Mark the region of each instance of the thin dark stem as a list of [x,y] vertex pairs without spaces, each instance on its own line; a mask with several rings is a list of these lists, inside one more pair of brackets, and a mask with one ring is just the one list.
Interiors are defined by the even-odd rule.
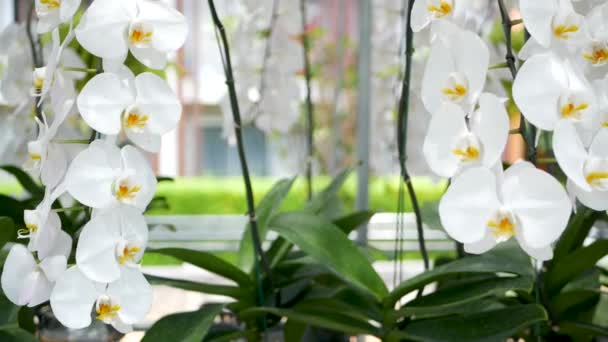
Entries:
[[311,71],[311,66],[309,57],[310,45],[309,36],[307,32],[307,17],[306,0],[300,0],[301,23],[302,31],[303,61],[304,59],[304,70],[306,85],[306,119],[307,147],[306,168],[307,194],[309,201],[312,197],[313,190],[312,181],[312,167],[314,148],[314,138],[313,134],[314,126],[314,120],[313,105],[311,95],[311,80],[312,76]]
[[422,222],[422,217],[418,199],[409,174],[406,167],[407,154],[406,150],[407,136],[408,116],[409,110],[410,82],[412,70],[413,40],[413,33],[411,26],[412,9],[415,0],[409,0],[408,7],[406,33],[406,50],[405,73],[403,79],[401,98],[399,102],[398,121],[397,133],[399,158],[402,180],[406,185],[412,206],[416,219],[416,225],[420,252],[422,256],[425,270],[429,270],[429,259],[424,237],[424,232]]
[[221,40],[220,52],[223,59],[226,82],[228,89],[233,118],[238,154],[242,171],[246,193],[249,221],[254,248],[257,255],[273,289],[274,287],[272,272],[263,250],[258,229],[255,211],[254,197],[243,142],[241,126],[241,117],[234,82],[233,71],[231,61],[229,45],[224,26],[218,16],[213,0],[208,0],[209,5],[213,21],[220,36]]
[[[512,36],[511,34],[513,26],[518,24],[522,21],[518,20],[512,21],[509,16],[509,14],[505,5],[504,0],[497,0],[501,16],[506,48],[507,52],[505,57],[507,65],[514,81],[517,75],[516,59],[513,52],[512,43]],[[536,128],[524,119],[524,118],[521,114],[520,125],[517,132],[522,134],[521,135],[526,145],[526,157],[530,162],[535,163],[537,154],[535,144]]]

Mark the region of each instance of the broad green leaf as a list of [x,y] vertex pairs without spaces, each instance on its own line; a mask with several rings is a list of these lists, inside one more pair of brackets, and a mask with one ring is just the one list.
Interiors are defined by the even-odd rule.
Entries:
[[551,308],[554,314],[558,317],[560,317],[570,310],[575,310],[582,305],[588,304],[595,306],[600,298],[600,294],[599,290],[576,290],[570,291],[562,292],[552,299],[551,304]]
[[604,337],[608,336],[608,328],[601,326],[585,322],[567,321],[560,321],[558,325],[559,327],[559,332],[563,334],[570,334],[578,336],[586,336],[588,340],[594,337]]
[[23,211],[28,208],[21,202],[11,197],[4,195],[0,194],[0,216],[10,217],[14,222],[18,224],[23,223]]
[[214,321],[215,317],[222,311],[223,304],[212,304],[206,305],[197,311],[174,314],[165,317],[156,322],[146,333],[142,341],[145,342],[162,342],[169,341],[192,342],[201,342]]
[[19,327],[35,335],[37,329],[34,320],[35,314],[35,310],[30,307],[24,306],[19,309],[18,316],[18,321]]
[[561,259],[582,245],[590,230],[593,225],[602,214],[587,208],[580,208],[577,214],[572,217],[566,229],[556,244],[554,251],[554,256],[551,265],[561,263]]
[[297,342],[301,342],[306,332],[308,325],[302,322],[295,320],[290,319],[285,323],[284,330],[284,340],[287,341]]
[[492,296],[504,296],[507,291],[513,291],[518,290],[528,292],[532,290],[534,282],[533,278],[525,276],[517,276],[515,277],[506,277],[486,279],[477,282],[464,284],[447,288],[416,299],[406,304],[399,312],[400,316],[404,315],[408,316],[413,315],[429,315],[433,314],[440,315],[445,315],[445,312],[455,306],[462,306],[463,304]]
[[0,341],[5,342],[36,342],[39,340],[35,336],[27,331],[15,326],[2,326],[0,329]]
[[212,254],[200,251],[178,248],[164,248],[151,250],[150,252],[162,254],[174,257],[183,261],[191,264],[234,281],[240,285],[249,287],[253,286],[253,281],[248,275],[232,264]]
[[366,210],[362,211],[355,212],[339,218],[333,221],[334,226],[335,225],[347,235],[351,232],[355,230],[362,225],[366,223],[371,219],[375,212]]
[[26,172],[19,168],[15,166],[9,165],[1,165],[0,169],[14,176],[24,189],[29,192],[33,196],[42,196],[44,193],[44,188],[35,181]]
[[569,282],[584,272],[591,268],[602,258],[608,254],[608,240],[598,240],[590,245],[574,251],[560,261],[548,270],[545,277],[547,291],[551,294],[556,294]]
[[[267,232],[268,221],[273,214],[278,210],[289,192],[296,178],[279,180],[262,199],[256,208],[257,226],[261,241],[265,240]],[[251,226],[248,224],[243,234],[240,245],[237,258],[237,263],[238,267],[246,272],[250,272],[253,266],[254,258],[254,251],[251,233]]]
[[247,292],[243,289],[238,287],[227,285],[220,285],[194,282],[186,280],[168,278],[150,275],[146,274],[145,276],[151,284],[169,286],[186,290],[210,294],[220,295],[238,299],[246,296]]
[[[304,211],[320,215],[320,216],[333,218],[334,214],[332,209],[339,201],[338,192],[352,171],[352,168],[347,168],[338,174],[327,187],[313,197],[309,203],[305,206]],[[288,253],[292,249],[292,244],[288,241],[281,237],[279,237],[273,241],[267,253],[269,262],[272,267],[276,266]]]
[[18,318],[19,307],[14,304],[0,291],[0,326],[9,324],[16,323]]
[[0,248],[4,247],[5,244],[10,241],[16,237],[16,231],[14,223],[12,219],[8,217],[0,217]]
[[347,168],[342,171],[333,179],[329,185],[320,192],[314,195],[310,202],[306,206],[304,210],[308,212],[316,213],[329,218],[333,218],[335,213],[328,209],[335,207],[335,203],[339,201],[337,194],[352,171],[352,168]]
[[334,271],[337,275],[359,287],[368,290],[378,299],[382,299],[388,292],[384,282],[375,271],[370,263],[352,242],[336,226],[320,217],[304,212],[294,212],[276,215],[269,223],[269,228],[273,230],[295,245],[319,263]]
[[325,312],[292,309],[285,309],[269,307],[259,307],[246,310],[240,313],[243,318],[253,317],[265,314],[271,314],[310,325],[334,330],[352,334],[361,334],[378,335],[379,330],[368,322],[356,320],[339,312],[329,314]]
[[385,307],[393,307],[398,300],[405,295],[415,290],[423,288],[424,286],[433,282],[438,281],[465,274],[496,273],[507,273],[531,277],[534,277],[534,271],[528,262],[527,265],[517,258],[505,256],[501,255],[504,251],[500,249],[496,249],[491,252],[478,256],[469,256],[440,266],[409,279],[397,286],[384,301]]
[[535,304],[509,306],[507,308],[479,313],[471,313],[460,316],[416,321],[411,322],[402,330],[403,336],[415,341],[442,342],[464,341],[471,342],[490,342],[503,341],[519,331],[528,327],[533,324],[547,319],[546,313],[542,306]]

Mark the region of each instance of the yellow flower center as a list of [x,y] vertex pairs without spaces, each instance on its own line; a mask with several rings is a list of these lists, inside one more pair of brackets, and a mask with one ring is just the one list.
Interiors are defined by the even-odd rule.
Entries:
[[492,234],[498,237],[509,238],[515,235],[515,227],[509,218],[505,217],[498,222],[492,220],[488,221],[487,226],[492,228]]
[[122,251],[121,255],[119,257],[119,263],[121,264],[125,264],[126,262],[134,260],[136,257],[138,252],[141,251],[141,248],[136,246],[128,247],[130,246],[125,246]]
[[120,184],[117,190],[115,195],[118,200],[121,201],[125,201],[134,199],[137,193],[141,188],[141,187],[136,185],[131,187],[127,185],[124,184]]
[[440,0],[439,6],[433,5],[431,5],[427,6],[427,10],[432,13],[437,17],[440,18],[445,16],[451,13],[452,11],[452,6],[451,4],[447,2],[442,0],[441,2]]
[[60,6],[60,0],[40,0],[40,3],[44,5],[46,5],[47,9],[58,9]]
[[35,161],[40,161],[41,159],[41,155],[37,153],[28,153],[28,154],[30,158],[31,159]]
[[465,148],[467,149],[454,149],[453,148],[452,153],[460,157],[463,161],[468,162],[474,161],[478,159],[480,154],[479,150],[475,147],[471,146],[469,146]]
[[148,31],[146,31],[142,28],[136,28],[131,31],[130,35],[130,39],[131,45],[135,45],[145,43],[149,43],[151,42],[152,32]]
[[575,25],[559,25],[555,27],[553,32],[556,37],[560,39],[567,40],[570,38],[570,34],[573,33],[578,32],[579,28],[579,26]]
[[580,105],[576,105],[573,103],[568,103],[561,108],[561,113],[563,118],[574,119],[581,119],[582,113],[582,111],[586,110],[589,106],[589,104],[587,103],[581,103]]
[[467,92],[467,89],[465,85],[457,83],[451,88],[446,88],[442,89],[442,94],[447,95],[449,99],[453,101],[457,101],[461,99],[466,96]]
[[592,65],[604,64],[602,63],[608,62],[608,48],[594,48],[591,54],[587,53],[583,54],[583,57],[590,61]]
[[602,123],[602,127],[607,127],[608,129],[608,121]]
[[26,226],[27,230],[31,233],[33,233],[37,232],[38,229],[38,225],[34,224],[26,224]]
[[128,128],[140,128],[138,129],[144,128],[149,118],[147,115],[140,115],[136,113],[131,112],[126,115],[125,122],[125,127]]
[[608,179],[608,172],[603,172],[599,171],[597,172],[592,172],[588,173],[586,177],[586,181],[591,185],[599,185],[600,182]]
[[96,309],[97,315],[96,317],[97,319],[105,322],[110,321],[116,317],[117,316],[117,312],[121,309],[121,305],[113,305],[110,303],[100,303]]
[[42,89],[42,88],[44,84],[44,78],[40,77],[35,77],[33,81],[33,85],[35,89]]

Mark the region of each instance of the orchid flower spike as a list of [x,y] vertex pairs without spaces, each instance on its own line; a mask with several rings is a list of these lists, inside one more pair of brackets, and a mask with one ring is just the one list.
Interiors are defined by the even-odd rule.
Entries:
[[37,29],[38,33],[45,33],[57,28],[60,24],[69,22],[72,18],[80,6],[82,0],[35,0],[35,10],[39,20],[38,22]]
[[129,145],[120,149],[111,143],[101,140],[94,140],[88,148],[79,153],[72,162],[66,174],[65,180],[67,190],[76,200],[85,205],[97,209],[104,209],[123,204],[133,205],[143,211],[152,199],[156,190],[157,181],[145,157],[135,148]]
[[455,178],[440,202],[439,213],[443,227],[451,237],[464,244],[465,251],[475,254],[481,254],[491,249],[497,244],[515,237],[524,251],[539,261],[551,259],[553,254],[551,245],[565,229],[572,211],[571,203],[565,190],[559,182],[550,175],[527,162],[520,162],[507,169],[502,175],[502,170],[497,174],[486,168],[475,168],[467,170]]
[[42,259],[52,255],[64,255],[68,256],[71,250],[72,240],[70,236],[61,229],[61,222],[57,213],[51,210],[51,205],[63,192],[63,186],[61,185],[52,191],[48,186],[45,190],[45,195],[41,203],[33,210],[24,210],[24,216],[25,228],[18,230],[18,238],[22,239],[26,238],[30,239],[27,246],[29,251],[38,253],[38,258]]
[[608,210],[608,130],[604,129],[599,130],[593,139],[589,147],[585,147],[575,127],[570,123],[565,123],[557,126],[554,134],[553,147],[556,159],[560,167],[568,177],[568,189],[572,195],[576,197],[581,203],[590,208],[596,210]]
[[38,135],[37,139],[28,143],[28,159],[24,165],[24,169],[28,170],[36,176],[40,176],[42,183],[48,187],[55,187],[65,174],[67,167],[67,157],[64,151],[60,145],[52,142],[56,135],[60,125],[62,124],[69,113],[72,109],[74,102],[73,100],[68,100],[62,103],[54,103],[53,109],[54,115],[54,119],[50,126],[46,123],[46,115],[43,114],[42,121],[36,118],[38,126]]
[[128,78],[123,81],[118,74],[110,73],[103,73],[96,76],[85,85],[77,100],[78,107],[83,118],[89,126],[101,133],[111,135],[118,135],[122,129],[131,141],[143,149],[150,152],[158,152],[162,135],[175,128],[180,118],[182,109],[179,99],[164,80],[152,73],[145,72],[132,79]]
[[583,72],[570,62],[550,53],[534,56],[525,62],[521,68],[513,84],[513,99],[527,120],[537,127],[543,130],[552,131],[558,122],[564,120],[574,122],[586,129],[591,129],[596,116],[596,101],[592,86],[585,78]]
[[493,94],[482,93],[479,100],[479,108],[473,113],[467,125],[465,112],[457,105],[447,102],[442,105],[436,114],[432,116],[427,135],[424,142],[423,151],[429,167],[437,174],[443,177],[452,177],[462,170],[474,166],[484,166],[489,168],[499,162],[507,141],[509,132],[509,117],[501,100]]
[[81,232],[76,252],[76,262],[82,273],[92,280],[105,283],[113,282],[120,277],[120,269],[124,267],[137,267],[146,247],[148,239],[148,228],[143,216],[138,209],[130,206],[121,205],[117,208],[103,211],[98,213],[86,224]]
[[95,0],[85,13],[76,29],[76,37],[80,44],[92,54],[105,59],[117,60],[122,63],[130,50],[134,57],[147,67],[154,69],[161,69],[165,67],[167,60],[167,54],[177,50],[184,44],[188,29],[185,17],[179,12],[162,2],[143,0],[130,1],[118,0]]
[[480,95],[483,90],[489,63],[489,52],[488,48],[478,35],[472,32],[463,30],[452,24],[443,21],[438,27],[438,32],[442,32],[432,43],[430,55],[426,65],[422,82],[421,98],[426,108],[433,116],[444,101],[460,105],[467,114],[471,112]]
[[15,244],[10,250],[5,263],[0,281],[3,291],[7,298],[17,305],[25,305],[32,307],[49,300],[54,283],[61,277],[66,268],[67,263],[67,259],[66,255],[56,255],[43,258],[41,262],[37,262],[29,251],[23,245]]
[[543,53],[550,49],[555,52],[561,55],[567,55],[580,48],[588,36],[587,27],[583,16],[575,12],[570,0],[520,0],[520,8],[523,21],[531,37],[522,48],[518,56],[524,60],[529,58],[539,53]]
[[97,283],[87,278],[77,266],[73,266],[63,273],[56,283],[50,297],[51,308],[57,319],[64,325],[73,329],[85,328],[91,324],[91,312],[94,308],[96,319],[111,325],[119,331],[125,333],[130,332],[133,324],[142,320],[150,309],[152,302],[152,289],[139,269],[126,267],[121,269],[121,276],[117,281],[107,284]]

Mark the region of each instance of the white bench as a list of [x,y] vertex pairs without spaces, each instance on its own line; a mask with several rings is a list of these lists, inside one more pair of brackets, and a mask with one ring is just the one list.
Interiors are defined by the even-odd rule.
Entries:
[[[178,247],[215,252],[224,251],[237,251],[247,219],[244,215],[180,215],[178,216],[147,216],[146,221],[153,227],[150,232],[149,248]],[[396,235],[396,213],[376,213],[371,219],[368,225],[368,240],[370,246],[385,252],[394,251],[394,242]],[[446,251],[454,249],[454,244],[443,231],[425,228],[424,233],[428,251]],[[404,238],[403,247],[405,251],[418,251],[417,233],[415,226],[414,215],[407,212],[404,216]],[[265,245],[276,238],[276,233],[270,232],[267,237]],[[350,236],[353,240],[357,233],[353,232]]]

